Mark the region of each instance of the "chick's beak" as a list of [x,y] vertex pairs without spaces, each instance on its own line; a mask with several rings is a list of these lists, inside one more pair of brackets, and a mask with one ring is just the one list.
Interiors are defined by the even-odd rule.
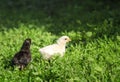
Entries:
[[70,39],[69,37],[68,42],[72,40]]

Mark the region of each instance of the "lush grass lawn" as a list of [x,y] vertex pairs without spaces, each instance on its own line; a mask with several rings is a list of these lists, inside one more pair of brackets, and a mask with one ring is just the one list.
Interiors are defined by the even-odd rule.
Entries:
[[[61,2],[56,5],[55,0],[51,3],[47,4],[47,1],[42,3],[40,4],[34,1],[30,2],[30,4],[28,0],[25,0],[25,3],[18,1],[19,2],[5,0],[1,0],[0,5],[1,5],[0,10],[0,82],[41,82],[45,81],[56,82],[120,82],[120,22],[120,17],[119,12],[120,10],[119,5],[120,5],[119,1],[111,2],[107,2],[99,1],[95,2],[95,0],[80,1],[74,2],[76,1],[70,2],[64,6]],[[38,51],[39,48],[53,43],[62,35],[68,35],[72,40],[67,46],[66,52],[63,58],[56,57],[52,59],[50,63],[40,58],[40,54]],[[23,42],[27,37],[31,38],[32,40],[31,50],[32,54],[32,60],[28,66],[21,72],[17,67],[13,70],[9,65],[10,61],[14,55],[20,48]]]

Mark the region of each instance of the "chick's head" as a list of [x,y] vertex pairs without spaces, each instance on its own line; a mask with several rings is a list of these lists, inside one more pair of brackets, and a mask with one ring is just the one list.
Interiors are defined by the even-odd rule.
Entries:
[[59,44],[65,44],[70,41],[72,40],[67,36],[63,36],[61,37],[57,40],[58,45]]
[[22,48],[20,49],[29,49],[31,44],[31,40],[32,39],[28,38],[23,42]]

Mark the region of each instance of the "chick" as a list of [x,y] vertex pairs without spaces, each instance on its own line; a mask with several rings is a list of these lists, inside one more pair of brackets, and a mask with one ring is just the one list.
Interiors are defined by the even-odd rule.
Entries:
[[31,60],[31,54],[30,50],[31,40],[32,39],[28,38],[23,42],[23,44],[20,51],[15,54],[12,60],[12,65],[16,65],[20,67],[19,69],[21,70],[28,65],[28,64]]
[[43,58],[43,59],[47,59],[47,60],[51,58],[53,56],[57,54],[58,54],[62,57],[64,55],[65,51],[65,47],[67,42],[71,41],[71,39],[67,36],[63,36],[59,38],[55,44],[49,45],[39,49],[39,51],[41,54]]

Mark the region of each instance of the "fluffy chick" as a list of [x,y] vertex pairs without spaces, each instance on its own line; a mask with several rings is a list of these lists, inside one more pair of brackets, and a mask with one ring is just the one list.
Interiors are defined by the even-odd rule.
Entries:
[[16,65],[20,67],[19,69],[21,70],[28,65],[28,64],[31,60],[31,54],[30,50],[31,40],[32,39],[28,38],[23,42],[23,44],[20,51],[15,54],[12,60],[12,65]]
[[64,55],[65,51],[65,47],[67,42],[71,41],[71,39],[67,36],[63,36],[59,38],[55,44],[49,45],[39,49],[39,51],[41,54],[44,60],[45,59],[49,59],[53,56],[57,54],[58,54],[62,57]]

